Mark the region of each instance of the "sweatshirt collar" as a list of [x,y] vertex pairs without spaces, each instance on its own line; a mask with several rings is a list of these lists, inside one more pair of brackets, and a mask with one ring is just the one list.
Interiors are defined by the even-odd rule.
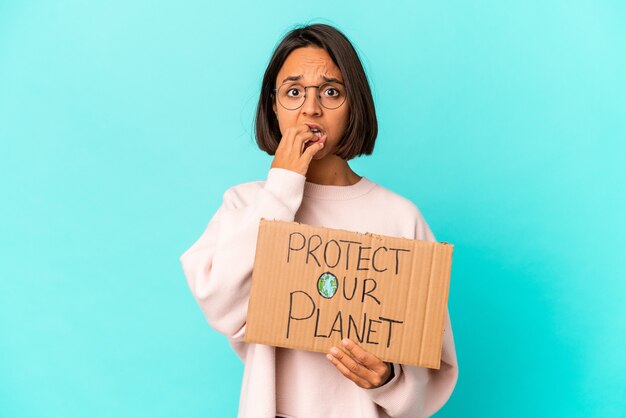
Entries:
[[304,196],[311,198],[314,198],[326,200],[346,200],[356,198],[365,194],[375,187],[376,184],[368,179],[363,175],[360,180],[354,184],[345,186],[333,185],[323,185],[305,181],[304,188]]

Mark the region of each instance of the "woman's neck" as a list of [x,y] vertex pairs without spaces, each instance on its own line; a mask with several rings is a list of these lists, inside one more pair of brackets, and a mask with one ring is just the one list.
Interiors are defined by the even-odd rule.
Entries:
[[350,167],[347,161],[335,155],[326,155],[323,159],[317,160],[313,159],[310,163],[306,176],[306,181],[317,184],[326,185],[348,186],[357,183],[361,178]]

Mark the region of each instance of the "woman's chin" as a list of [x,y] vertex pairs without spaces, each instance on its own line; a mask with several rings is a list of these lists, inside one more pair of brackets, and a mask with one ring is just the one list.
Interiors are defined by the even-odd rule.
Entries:
[[319,150],[317,153],[313,155],[312,159],[316,160],[320,160],[324,158],[327,154],[326,154],[324,149]]

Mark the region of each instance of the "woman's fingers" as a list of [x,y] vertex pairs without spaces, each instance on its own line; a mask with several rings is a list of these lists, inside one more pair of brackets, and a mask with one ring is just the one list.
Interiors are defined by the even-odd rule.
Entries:
[[320,139],[323,143],[326,138],[318,138],[311,130],[307,125],[298,125],[298,131],[294,140],[294,145],[300,150],[300,154],[303,154],[306,149],[310,148],[310,146],[307,147],[307,143],[310,141],[318,141],[311,144],[319,143]]
[[327,356],[339,371],[358,385],[365,388],[373,388],[381,386],[387,380],[390,375],[390,365],[384,362],[349,339],[343,339],[342,344],[346,352],[344,352],[335,347],[331,348],[330,352]]
[[271,166],[285,168],[306,175],[309,164],[314,154],[322,148],[321,142],[325,142],[326,138],[321,138],[321,141],[315,143],[307,147],[305,145],[307,141],[316,140],[317,137],[307,125],[303,124],[288,128],[277,147],[273,161]]
[[372,354],[368,352],[349,339],[343,339],[342,343],[351,355],[360,363],[364,365],[371,370],[375,372],[383,372],[387,370],[387,367],[384,362]]
[[332,347],[327,357],[335,366],[340,372],[360,386],[366,388],[373,388],[381,386],[386,381],[390,374],[390,366],[348,339],[342,341],[343,345],[347,351],[345,353],[337,348]]
[[315,136],[307,125],[301,124],[288,128],[280,142],[282,143],[284,142],[289,151],[300,150],[298,156],[302,153],[305,142],[309,140],[314,138]]
[[359,386],[365,388],[370,388],[374,387],[372,383],[361,375],[363,366],[359,365],[346,354],[337,349],[333,350],[331,348],[331,354],[327,354],[327,358],[331,361],[340,372]]
[[304,151],[302,155],[302,157],[307,165],[308,166],[313,157],[317,152],[323,148],[324,144],[324,142],[317,142],[307,147]]

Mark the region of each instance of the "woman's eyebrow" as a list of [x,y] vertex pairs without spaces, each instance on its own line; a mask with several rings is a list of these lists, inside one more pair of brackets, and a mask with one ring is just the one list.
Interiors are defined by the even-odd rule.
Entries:
[[[296,81],[302,78],[302,75],[298,75],[296,76],[289,76],[285,78],[282,82],[283,83],[287,81]],[[323,75],[321,77],[324,81],[329,82],[337,82],[342,84],[344,83],[340,80],[335,78],[330,78]]]

